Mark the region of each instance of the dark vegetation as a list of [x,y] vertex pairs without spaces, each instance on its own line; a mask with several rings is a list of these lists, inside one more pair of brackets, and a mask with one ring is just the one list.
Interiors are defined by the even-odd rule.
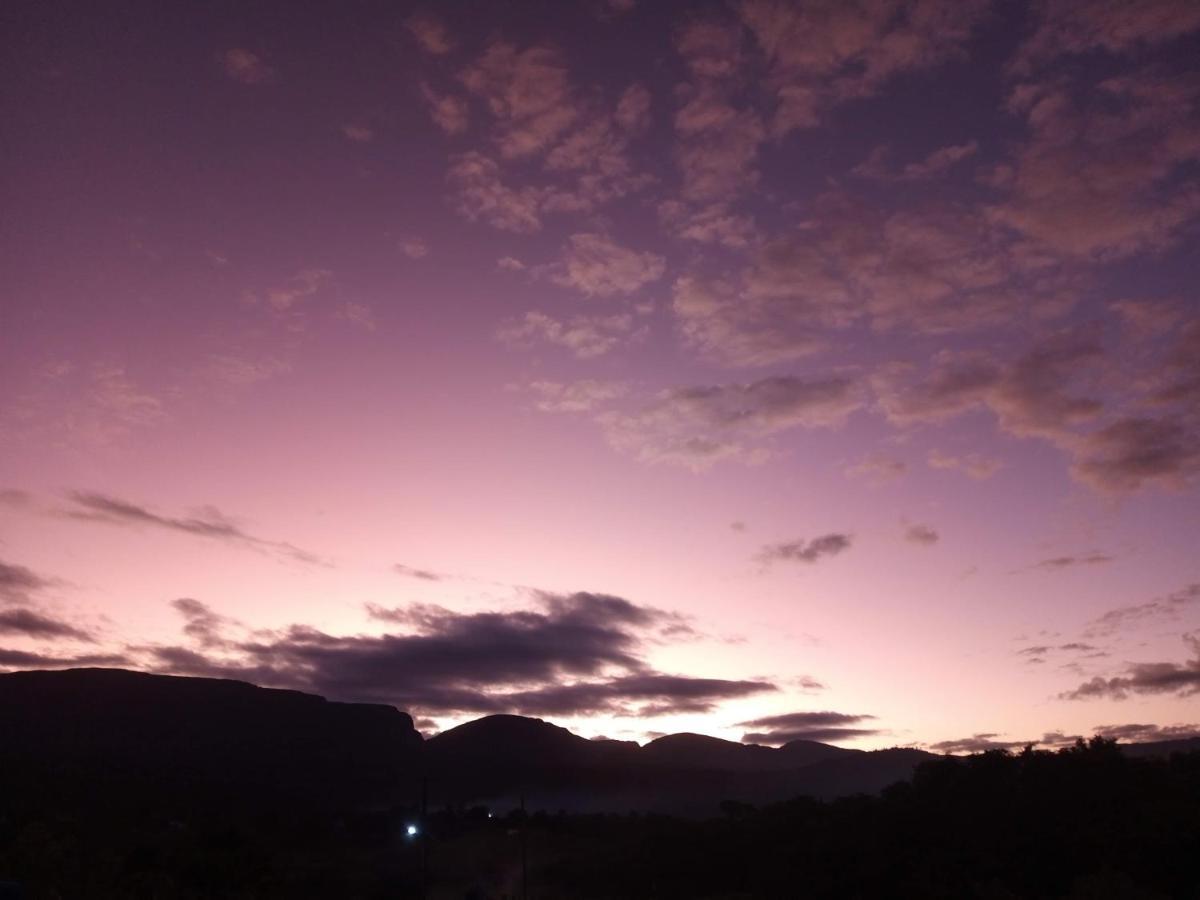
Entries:
[[[0,674],[0,899],[358,898],[523,896],[596,898],[875,897],[935,898],[1198,898],[1200,891],[1200,753],[1195,747],[1121,746],[1099,739],[1059,751],[991,752],[962,759],[895,750],[869,754],[812,744],[775,751],[680,734],[648,746],[588,741],[541,722],[513,717],[486,718],[423,743],[406,715],[386,707],[331,703],[305,695],[224,682],[80,669],[73,672]],[[613,796],[647,804],[674,803],[684,792],[693,796],[695,816],[586,810],[618,807]],[[746,796],[807,784],[820,789],[775,795],[778,802],[747,802]],[[511,809],[523,794],[532,813]],[[429,798],[428,815],[420,814],[423,786]]]

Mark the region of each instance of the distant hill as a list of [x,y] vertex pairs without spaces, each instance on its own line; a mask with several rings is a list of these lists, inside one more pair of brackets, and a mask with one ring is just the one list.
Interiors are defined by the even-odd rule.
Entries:
[[767,772],[793,769],[816,762],[862,752],[809,741],[796,741],[777,749],[758,745],[737,743],[699,734],[684,733],[664,736],[649,743],[642,748],[642,759],[654,765],[690,769],[724,770],[738,772]]
[[0,722],[4,722],[0,751],[0,785],[10,792],[59,791],[66,797],[96,796],[105,802],[134,803],[177,797],[222,803],[272,803],[280,800],[343,804],[402,792],[420,767],[422,741],[408,714],[383,705],[337,703],[295,691],[265,689],[237,681],[165,676],[111,669],[60,670],[0,674]]
[[[917,764],[938,757],[917,749],[852,750],[812,741],[795,741],[776,749],[688,733],[667,735],[642,746],[632,742],[587,739],[540,719],[509,715],[487,716],[422,740],[409,715],[386,705],[342,703],[295,691],[268,689],[230,680],[165,676],[111,669],[76,669],[0,674],[0,791],[15,796],[93,797],[99,802],[169,802],[172,797],[215,803],[314,804],[341,808],[416,802],[425,778],[432,804],[485,802],[503,808],[524,801],[532,808],[604,811],[652,810],[692,815],[712,815],[724,799],[760,804],[802,795],[825,799],[859,793],[872,793],[910,777]],[[1127,755],[1144,756],[1200,748],[1200,739],[1120,746]]]

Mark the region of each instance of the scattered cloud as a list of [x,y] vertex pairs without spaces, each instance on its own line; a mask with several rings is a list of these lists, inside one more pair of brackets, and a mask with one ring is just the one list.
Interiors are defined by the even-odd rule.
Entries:
[[440,93],[426,83],[422,83],[421,89],[422,96],[428,106],[431,117],[436,125],[448,135],[458,135],[466,131],[470,123],[470,111],[466,99],[451,93]]
[[342,126],[341,130],[346,139],[355,143],[367,143],[374,139],[374,130],[368,125],[361,123],[347,123]]
[[164,516],[144,507],[119,498],[93,492],[75,491],[68,495],[70,505],[60,514],[71,519],[132,527],[151,527],[220,541],[275,555],[281,558],[306,564],[324,564],[318,556],[289,543],[261,538],[250,534],[215,507],[204,507],[185,517]]
[[0,602],[18,604],[29,602],[32,595],[52,586],[54,582],[50,579],[40,575],[25,566],[0,561]]
[[1200,693],[1200,633],[1183,634],[1183,640],[1194,656],[1182,663],[1166,662],[1136,663],[1128,665],[1122,675],[1106,678],[1098,676],[1059,696],[1063,699],[1077,700],[1103,698],[1124,701],[1130,694],[1149,695],[1175,695],[1179,697],[1189,697]]
[[1037,28],[1018,52],[1012,68],[1023,74],[1058,57],[1100,50],[1114,55],[1168,43],[1200,28],[1200,10],[1195,5],[1174,0],[1101,0],[1097,2],[1080,2],[1076,0],[1048,0],[1037,6]]
[[963,144],[949,145],[938,148],[919,161],[909,163],[898,169],[891,169],[888,165],[889,150],[884,144],[874,149],[865,161],[853,169],[852,173],[861,177],[881,181],[919,181],[934,178],[948,171],[959,163],[972,157],[978,152],[979,146],[977,141],[973,140]]
[[339,311],[339,316],[355,326],[368,331],[376,331],[376,325],[373,310],[366,304],[350,301],[345,301]]
[[1090,554],[1062,556],[1044,559],[1034,564],[1031,568],[1055,571],[1082,566],[1090,566],[1108,563],[1114,560],[1113,556],[1101,553],[1088,553]]
[[[503,712],[564,715],[603,714],[649,717],[680,712],[706,712],[722,701],[777,690],[770,681],[688,677],[653,670],[641,657],[650,644],[691,630],[681,616],[608,595],[588,593],[558,594],[536,592],[534,608],[505,612],[457,613],[441,607],[421,604],[389,609],[370,607],[371,618],[397,630],[377,636],[333,636],[299,624],[275,632],[256,632],[243,640],[224,639],[205,650],[179,646],[152,646],[139,649],[157,670],[183,674],[241,678],[267,685],[310,690],[332,698],[390,703],[423,715]],[[207,608],[184,611],[202,643],[208,637]]]
[[[391,567],[393,572],[408,577],[426,581],[442,581],[446,576],[441,573],[397,563]],[[377,607],[368,607],[369,612],[373,615]]]
[[1200,214],[1200,184],[1180,173],[1200,159],[1200,129],[1195,112],[1200,101],[1200,84],[1192,77],[1176,77],[1149,69],[1076,85],[1061,77],[1018,84],[1011,95],[1009,110],[1025,118],[1030,136],[995,185],[1000,196],[989,212],[991,218],[1066,258],[1099,261],[1121,258],[1143,251],[1161,251],[1172,244],[1179,229]]
[[454,49],[454,44],[443,21],[431,13],[422,11],[413,14],[405,21],[405,26],[424,52],[433,55],[444,55]]
[[1143,624],[1162,621],[1177,621],[1180,615],[1194,609],[1200,609],[1200,582],[1186,586],[1170,594],[1144,603],[1120,607],[1110,610],[1088,623],[1084,634],[1088,636],[1105,636],[1131,629]]
[[1164,417],[1156,419],[1137,417],[1120,419],[1080,439],[1074,446],[1076,458],[1071,467],[1073,473],[1079,480],[1100,491],[1110,493],[1126,493],[1152,485],[1173,489],[1180,489],[1192,483],[1200,472],[1200,435],[1180,418]]
[[607,236],[593,233],[581,233],[570,236],[560,270],[551,277],[556,283],[573,288],[588,296],[605,297],[620,294],[630,294],[661,277],[664,271],[665,262],[663,257],[653,253],[634,250],[620,245]]
[[568,319],[557,319],[539,311],[529,311],[520,319],[505,323],[497,332],[497,337],[506,344],[519,348],[527,348],[539,342],[565,348],[582,360],[604,355],[624,342],[632,341],[645,334],[644,329],[634,330],[635,322],[633,315],[626,313],[607,316],[575,316]]
[[745,733],[741,740],[745,743],[780,745],[795,741],[838,741],[879,734],[878,728],[862,726],[876,718],[870,715],[857,715],[826,711],[816,712],[801,712],[770,716],[739,723],[739,726],[758,730]]
[[608,410],[598,418],[611,445],[646,462],[669,462],[700,470],[724,458],[739,458],[751,463],[763,461],[769,452],[753,443],[764,437],[791,428],[835,428],[863,403],[857,383],[841,376],[808,380],[790,376],[778,376],[751,382],[671,388],[658,393],[650,403],[635,411]]
[[586,379],[569,383],[546,381],[538,381],[530,384],[529,389],[539,397],[534,406],[540,411],[551,413],[579,413],[588,412],[625,395],[628,389],[626,385],[620,382]]
[[171,602],[171,606],[185,619],[184,634],[197,643],[205,647],[223,646],[225,642],[222,632],[227,626],[239,624],[235,620],[216,613],[206,604],[191,598],[179,598]]
[[66,639],[87,642],[94,642],[93,636],[84,630],[41,612],[26,608],[15,608],[11,609],[0,609],[0,635],[14,635],[41,640],[61,640]]
[[512,44],[502,40],[492,42],[479,59],[460,74],[460,79],[467,89],[484,100],[497,125],[493,140],[503,158],[524,157],[547,149],[574,121],[577,115],[563,55],[552,47],[536,46],[519,50]]
[[904,531],[904,539],[909,542],[921,545],[928,546],[935,544],[940,540],[940,535],[935,529],[927,525],[918,523],[914,523],[907,526]]
[[271,83],[277,80],[277,72],[257,54],[244,48],[232,48],[222,53],[221,60],[225,74],[232,79],[246,85],[257,85]]
[[923,379],[912,383],[908,367],[882,372],[875,378],[879,401],[886,415],[896,424],[938,421],[982,407],[992,410],[1004,430],[1019,437],[1039,437],[1071,447],[1076,439],[1071,427],[1092,421],[1102,412],[1102,402],[1081,392],[1093,382],[1106,355],[1089,336],[1066,332],[1044,339],[1011,363],[1000,363],[987,353],[968,351],[942,351],[934,357],[932,366]]
[[969,737],[942,741],[927,745],[931,751],[948,754],[969,753],[980,753],[995,750],[1010,750],[1022,747],[1029,743],[1035,743],[1028,741],[1014,741],[996,740],[1002,736],[996,733],[979,733]]
[[800,562],[810,564],[815,563],[823,558],[838,555],[851,547],[853,540],[852,535],[840,533],[830,533],[806,541],[802,539],[798,540],[766,545],[756,554],[756,559],[765,565],[777,562]]
[[1099,725],[1094,727],[1094,732],[1103,737],[1129,743],[1143,743],[1196,738],[1200,736],[1200,724],[1179,724],[1168,726],[1161,726],[1153,724],[1137,724],[1131,723],[1120,725]]
[[500,230],[522,233],[536,231],[541,228],[540,208],[544,195],[544,190],[529,185],[513,188],[502,182],[499,166],[495,161],[474,150],[453,158],[447,179],[455,191],[455,205],[460,214],[472,221],[482,221]]
[[927,456],[927,463],[932,468],[941,469],[960,470],[972,478],[980,480],[988,479],[1002,468],[1004,464],[1001,460],[977,453],[970,453],[960,456],[947,454],[934,448]]
[[865,457],[844,470],[847,476],[862,479],[872,484],[880,485],[892,483],[906,474],[908,467],[904,461],[876,454]]
[[399,243],[399,248],[404,255],[411,259],[420,259],[426,257],[430,251],[429,245],[423,238],[414,236],[402,239]]

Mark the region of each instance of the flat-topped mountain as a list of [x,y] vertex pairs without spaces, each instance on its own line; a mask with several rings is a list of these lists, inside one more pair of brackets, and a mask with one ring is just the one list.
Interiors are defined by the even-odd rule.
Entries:
[[111,669],[78,669],[0,674],[0,789],[29,794],[39,790],[95,798],[97,802],[139,804],[180,800],[239,804],[298,803],[343,805],[411,795],[408,785],[418,770],[423,741],[408,714],[386,705],[339,703],[301,692],[261,688],[238,681],[165,676]]

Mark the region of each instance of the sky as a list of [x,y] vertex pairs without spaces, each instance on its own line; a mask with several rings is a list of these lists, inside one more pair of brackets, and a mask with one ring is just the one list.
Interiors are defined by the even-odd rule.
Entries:
[[426,734],[493,712],[536,715],[588,735],[641,741],[681,730],[770,744],[809,738],[865,749],[903,744],[957,752],[1102,733],[1140,741],[1200,733],[1200,296],[1200,6],[1188,0],[856,0],[491,2],[31,3],[6,4],[0,307],[0,670],[114,665],[169,674],[227,677],[408,709]]

